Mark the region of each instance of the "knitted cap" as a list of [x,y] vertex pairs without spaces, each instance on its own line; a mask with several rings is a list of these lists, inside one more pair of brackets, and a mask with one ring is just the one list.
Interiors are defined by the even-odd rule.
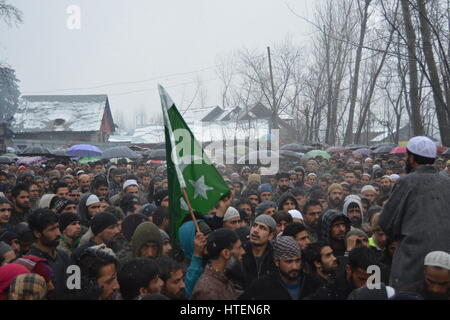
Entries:
[[223,220],[224,222],[229,220],[233,218],[240,218],[240,216],[238,210],[233,207],[230,206],[225,213]]
[[262,215],[257,216],[255,220],[253,221],[267,225],[271,230],[271,232],[275,231],[276,227],[276,222],[271,216],[264,214],[260,214]]
[[59,217],[59,228],[62,233],[71,223],[72,223],[76,221],[81,221],[81,219],[79,215],[71,212],[66,212]]
[[275,240],[273,244],[273,254],[275,259],[287,259],[295,257],[301,257],[301,251],[297,243],[293,237],[289,236],[280,236],[275,239]]
[[101,213],[97,213],[92,219],[92,222],[91,227],[92,231],[95,236],[97,235],[107,228],[118,223],[117,219],[112,213],[106,212],[99,212]]
[[341,190],[339,191],[343,192],[343,188],[340,184],[336,183],[331,184],[328,188],[328,194],[335,190]]

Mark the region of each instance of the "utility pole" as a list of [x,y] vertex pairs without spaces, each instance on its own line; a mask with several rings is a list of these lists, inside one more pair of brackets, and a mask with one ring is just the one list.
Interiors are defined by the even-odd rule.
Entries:
[[272,100],[273,98],[272,104],[272,108],[273,106],[271,121],[269,124],[269,130],[270,134],[272,132],[272,128],[277,129],[278,129],[278,127],[276,121],[277,114],[276,107],[276,101],[274,88],[273,75],[271,59],[270,47],[267,47],[269,66],[270,76],[272,92]]

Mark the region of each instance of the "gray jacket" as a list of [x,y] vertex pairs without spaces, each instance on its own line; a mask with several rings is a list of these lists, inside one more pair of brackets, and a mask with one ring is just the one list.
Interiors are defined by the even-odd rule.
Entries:
[[397,289],[403,286],[423,279],[424,258],[429,252],[437,250],[450,252],[450,179],[441,175],[435,167],[430,165],[421,165],[413,172],[399,179],[395,185],[390,198],[379,218],[379,224],[386,234],[399,242],[393,258],[390,279],[390,285]]

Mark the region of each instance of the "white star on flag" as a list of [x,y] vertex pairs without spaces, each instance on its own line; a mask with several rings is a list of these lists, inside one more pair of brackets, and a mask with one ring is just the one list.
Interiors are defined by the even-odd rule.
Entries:
[[213,190],[214,189],[208,186],[204,183],[204,176],[201,176],[197,181],[191,180],[188,181],[193,185],[193,186],[195,189],[194,199],[200,196],[206,199],[208,198],[206,192],[206,191],[211,190]]

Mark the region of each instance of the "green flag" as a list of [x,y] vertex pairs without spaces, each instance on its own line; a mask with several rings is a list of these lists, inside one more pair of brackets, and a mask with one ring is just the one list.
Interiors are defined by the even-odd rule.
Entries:
[[184,218],[190,214],[181,189],[185,188],[190,203],[193,210],[206,215],[217,203],[222,198],[230,193],[230,190],[220,174],[203,151],[202,147],[195,138],[171,99],[163,87],[159,85],[159,90],[164,120],[167,170],[169,189],[169,209],[170,231],[171,239],[175,242],[178,238],[178,230]]

